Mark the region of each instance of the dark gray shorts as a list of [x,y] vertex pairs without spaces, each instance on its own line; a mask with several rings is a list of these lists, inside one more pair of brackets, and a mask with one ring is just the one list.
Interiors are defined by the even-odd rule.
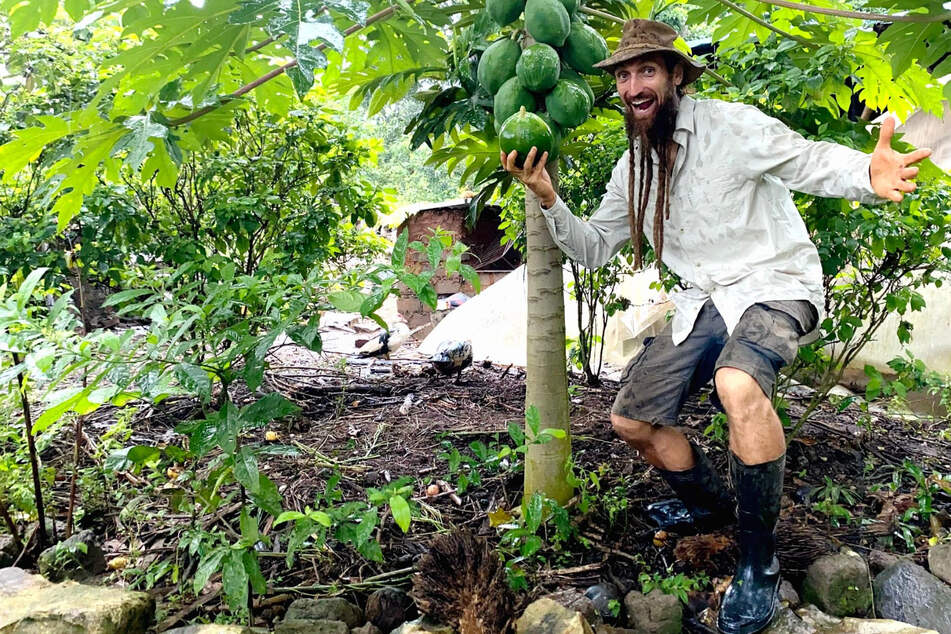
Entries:
[[721,366],[740,369],[754,378],[767,396],[771,395],[777,372],[795,359],[801,337],[815,327],[818,320],[815,308],[805,300],[759,302],[746,310],[730,336],[724,322],[711,300],[704,305],[689,336],[680,345],[674,346],[672,339],[672,322],[656,337],[645,339],[643,350],[630,361],[622,376],[620,389],[613,406],[612,413],[631,419],[659,425],[676,425],[680,410],[687,397],[708,383]]

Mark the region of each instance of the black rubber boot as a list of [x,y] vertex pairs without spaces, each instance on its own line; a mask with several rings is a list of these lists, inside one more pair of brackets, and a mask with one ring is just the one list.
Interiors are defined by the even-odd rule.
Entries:
[[661,529],[692,529],[698,531],[711,531],[727,526],[735,521],[735,504],[729,492],[707,456],[701,449],[691,442],[695,463],[694,467],[685,471],[670,471],[657,469],[679,499],[665,500],[650,504],[647,508],[647,515],[656,522]]
[[737,497],[737,537],[739,556],[736,573],[722,600],[717,622],[718,630],[724,634],[753,634],[762,630],[770,623],[779,605],[780,565],[775,555],[776,543],[774,531],[779,512],[785,461],[785,455],[771,462],[749,466],[730,453],[731,469]]

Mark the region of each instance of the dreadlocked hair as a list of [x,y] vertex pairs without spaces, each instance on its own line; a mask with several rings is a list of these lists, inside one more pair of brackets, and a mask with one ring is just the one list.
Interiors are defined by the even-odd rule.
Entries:
[[[629,178],[628,207],[632,238],[635,254],[635,268],[640,269],[643,265],[643,237],[644,219],[649,202],[653,176],[653,159],[650,152],[650,144],[645,135],[641,135],[639,142],[636,146],[633,135],[629,135]],[[663,230],[664,220],[670,218],[669,201],[670,152],[672,143],[664,142],[657,149],[659,164],[658,174],[659,178],[654,214],[652,237],[657,266],[660,269],[663,251]],[[639,170],[634,168],[635,155],[639,156]],[[637,176],[637,187],[635,192],[635,172]]]

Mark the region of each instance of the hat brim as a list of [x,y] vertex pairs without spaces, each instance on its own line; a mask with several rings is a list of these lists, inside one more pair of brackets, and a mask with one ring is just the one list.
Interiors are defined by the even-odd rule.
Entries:
[[603,61],[594,64],[593,66],[611,74],[616,67],[639,57],[655,53],[672,53],[678,56],[684,64],[684,78],[683,87],[698,79],[705,69],[705,65],[701,64],[678,49],[671,47],[661,47],[649,46],[647,47],[628,47],[617,52]]

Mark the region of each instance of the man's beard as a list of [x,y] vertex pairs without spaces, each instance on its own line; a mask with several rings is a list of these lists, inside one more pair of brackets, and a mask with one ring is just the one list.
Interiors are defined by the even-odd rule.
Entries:
[[[658,181],[653,227],[653,246],[658,268],[660,267],[663,251],[663,221],[669,218],[669,202],[668,198],[674,146],[673,136],[680,101],[672,81],[654,116],[648,120],[641,120],[634,117],[632,107],[625,103],[625,122],[629,145],[629,181],[628,202],[632,239],[635,249],[635,268],[643,267],[642,250],[644,220],[653,178],[653,159],[650,149],[656,150],[659,160]],[[639,164],[639,169],[635,171],[635,159]]]
[[624,109],[626,129],[629,140],[633,139],[642,141],[642,147],[656,149],[672,141],[680,101],[673,83],[669,82],[663,100],[659,104],[658,109],[652,118],[645,120],[635,118],[631,104],[626,104]]

